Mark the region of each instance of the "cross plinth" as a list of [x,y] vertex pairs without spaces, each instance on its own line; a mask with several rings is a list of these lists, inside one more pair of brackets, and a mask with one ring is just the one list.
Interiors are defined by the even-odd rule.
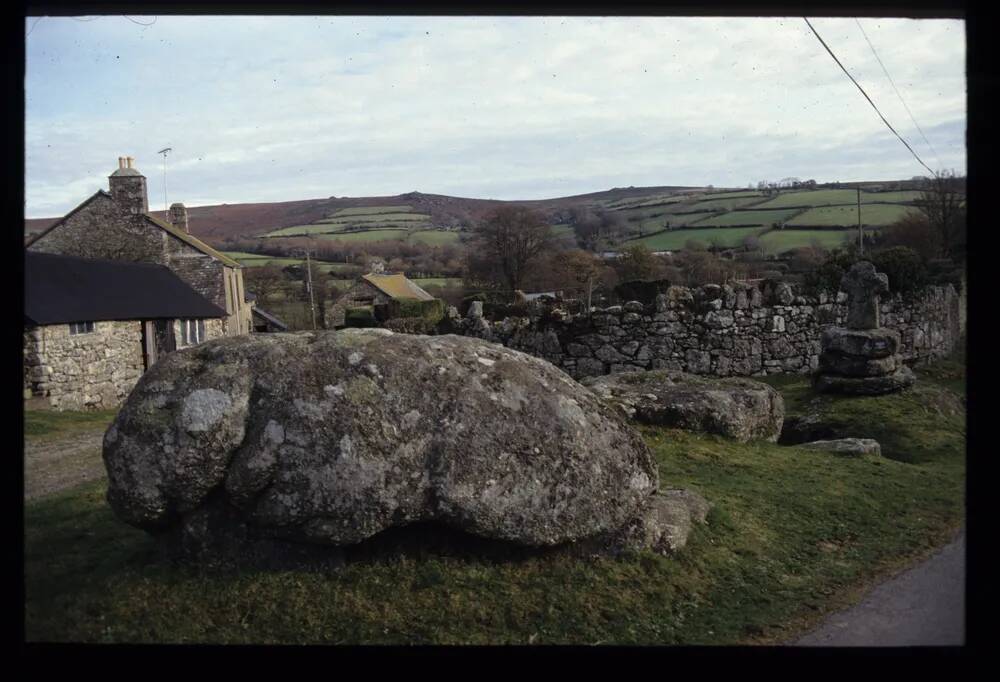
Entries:
[[861,261],[854,264],[841,281],[840,288],[848,294],[848,309],[846,325],[848,329],[875,329],[880,327],[879,308],[878,301],[881,294],[889,293],[888,278],[886,274],[877,272],[873,264],[867,261]]

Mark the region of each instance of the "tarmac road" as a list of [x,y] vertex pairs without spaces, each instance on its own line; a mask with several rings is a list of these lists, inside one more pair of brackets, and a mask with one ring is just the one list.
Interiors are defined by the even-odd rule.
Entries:
[[926,561],[874,588],[857,606],[829,617],[817,629],[791,644],[795,646],[820,647],[897,647],[920,646],[960,646],[965,644],[965,532],[964,527],[954,540]]

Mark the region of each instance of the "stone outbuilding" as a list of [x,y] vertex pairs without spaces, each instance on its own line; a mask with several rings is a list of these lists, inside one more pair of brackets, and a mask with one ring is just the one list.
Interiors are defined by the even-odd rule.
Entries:
[[324,317],[328,328],[336,328],[343,327],[345,323],[345,314],[348,308],[379,305],[394,299],[433,300],[432,296],[403,274],[382,274],[370,273],[363,276],[328,308]]
[[221,334],[226,312],[200,294],[163,265],[83,258],[27,251],[25,255],[25,328],[23,342],[23,386],[25,399],[56,410],[106,409],[117,406],[130,392],[141,375],[163,355],[179,347],[189,346]]
[[109,177],[109,191],[99,190],[47,229],[27,242],[26,247],[31,252],[57,254],[86,258],[149,263],[164,266],[223,312],[214,336],[230,336],[248,333],[253,331],[252,304],[246,300],[241,265],[190,234],[187,211],[183,204],[174,203],[168,211],[169,223],[149,214],[146,178],[133,165],[133,157],[119,157],[119,166]]

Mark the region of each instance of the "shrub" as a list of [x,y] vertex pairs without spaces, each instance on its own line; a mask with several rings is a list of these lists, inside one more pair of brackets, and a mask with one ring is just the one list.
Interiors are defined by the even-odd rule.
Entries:
[[883,272],[888,276],[890,292],[911,293],[924,288],[930,281],[930,273],[924,261],[918,253],[909,247],[897,246],[872,254],[870,259],[878,271]]

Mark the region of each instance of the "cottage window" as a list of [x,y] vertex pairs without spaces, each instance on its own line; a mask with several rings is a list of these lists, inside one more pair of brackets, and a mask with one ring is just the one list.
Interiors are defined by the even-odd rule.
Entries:
[[86,322],[78,322],[70,323],[70,335],[76,335],[90,333],[94,331],[94,321],[88,321]]
[[205,331],[204,320],[189,320],[181,320],[183,341],[185,345],[194,345],[205,341]]

